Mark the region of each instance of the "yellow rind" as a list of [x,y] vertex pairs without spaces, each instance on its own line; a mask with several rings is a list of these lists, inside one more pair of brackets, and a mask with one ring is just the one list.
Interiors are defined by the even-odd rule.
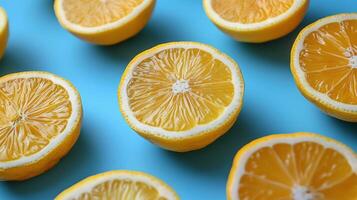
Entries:
[[[124,118],[131,128],[140,135],[154,144],[158,145],[162,148],[172,151],[179,152],[186,152],[200,149],[205,147],[213,142],[221,136],[225,134],[234,124],[238,117],[242,107],[244,94],[244,80],[242,74],[238,65],[233,59],[214,48],[210,46],[199,43],[193,42],[171,42],[158,45],[139,54],[128,64],[122,76],[118,89],[118,98],[120,110]],[[217,54],[224,55],[224,57],[234,63],[237,69],[238,73],[238,77],[242,80],[241,91],[241,95],[242,97],[238,107],[236,109],[223,124],[213,129],[208,129],[198,134],[192,136],[188,136],[183,138],[169,138],[157,135],[146,130],[146,131],[141,130],[132,123],[129,119],[122,106],[122,101],[120,93],[124,90],[123,86],[124,78],[127,77],[128,73],[133,66],[131,65],[143,56],[149,54],[153,51],[159,50],[168,45],[181,44],[183,43],[203,45],[215,50]]]
[[[321,19],[307,26],[300,32],[295,41],[292,48],[291,53],[290,69],[293,76],[298,89],[304,97],[314,104],[324,112],[329,115],[338,119],[350,122],[357,122],[357,112],[341,109],[322,100],[309,92],[303,85],[300,79],[299,78],[297,70],[298,66],[295,66],[294,61],[294,57],[296,54],[298,44],[303,41],[304,38],[302,38],[303,33],[309,30],[314,27],[318,24],[323,20],[330,18],[335,18],[339,16],[345,15],[347,14],[339,14],[337,15],[329,16]],[[351,13],[353,14],[357,14],[357,13]]]
[[120,174],[130,175],[137,176],[141,176],[146,177],[157,182],[164,188],[175,196],[175,199],[169,199],[172,200],[178,200],[180,199],[176,192],[167,184],[160,179],[157,178],[151,175],[141,172],[136,171],[120,170],[112,170],[114,171],[110,171],[95,175],[86,178],[82,180],[60,193],[54,200],[66,200],[65,197],[70,194],[72,193],[79,188],[84,187],[88,184],[95,180],[104,176],[110,177],[113,176]]
[[4,20],[4,25],[0,27],[0,59],[2,58],[5,52],[6,47],[7,45],[9,34],[9,28],[8,19],[6,13],[4,9],[0,7],[0,20]]
[[309,0],[304,0],[297,10],[297,11],[288,16],[282,20],[277,22],[271,23],[267,26],[255,29],[248,29],[242,30],[244,29],[233,28],[229,27],[224,24],[220,23],[212,14],[208,9],[209,0],[203,0],[204,9],[207,15],[212,22],[222,31],[233,38],[238,41],[252,43],[261,43],[266,42],[283,37],[295,29],[300,23],[303,19],[306,13],[309,6]]
[[235,173],[239,166],[245,164],[240,162],[243,155],[247,152],[252,148],[260,144],[262,144],[268,141],[276,139],[287,138],[310,138],[312,137],[322,139],[320,140],[325,141],[333,143],[342,148],[346,149],[351,152],[351,154],[355,155],[357,159],[357,154],[354,153],[352,149],[344,144],[333,139],[318,134],[306,132],[296,132],[298,133],[284,134],[275,134],[262,137],[254,140],[242,147],[237,153],[234,158],[233,162],[228,178],[226,186],[226,190],[227,200],[236,200],[230,195],[234,192],[232,191],[237,189],[238,188],[233,188],[233,184],[235,179]]
[[77,37],[83,40],[94,44],[103,45],[112,45],[121,42],[134,36],[138,33],[143,29],[150,19],[157,0],[150,0],[150,4],[141,11],[138,15],[134,16],[131,20],[124,24],[120,26],[114,27],[113,29],[105,30],[99,30],[94,33],[88,33],[79,31],[68,26],[62,17],[59,16],[59,4],[62,0],[55,0],[54,4],[54,8],[56,16],[62,27]]
[[[28,179],[39,175],[47,171],[51,168],[55,166],[60,160],[62,158],[69,152],[77,140],[79,136],[82,122],[82,106],[79,106],[78,115],[79,116],[76,120],[74,126],[73,126],[70,134],[63,140],[52,150],[47,154],[37,160],[33,160],[32,162],[25,165],[19,166],[3,169],[0,168],[0,180],[16,181],[20,181]],[[9,79],[16,78],[18,74],[27,74],[25,73],[34,74],[49,74],[65,81],[70,85],[78,97],[78,101],[81,105],[81,100],[80,95],[74,86],[68,81],[56,75],[50,73],[37,71],[33,71],[29,72],[21,72],[7,75],[0,78],[1,79]]]

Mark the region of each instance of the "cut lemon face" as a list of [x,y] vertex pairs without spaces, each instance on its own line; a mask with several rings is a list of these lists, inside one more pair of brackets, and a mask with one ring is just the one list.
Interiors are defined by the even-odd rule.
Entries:
[[357,122],[357,13],[351,14],[341,14],[324,18],[310,25],[301,31],[294,44],[291,54],[291,69],[297,86],[304,96],[328,114],[343,120]]
[[9,32],[8,19],[6,13],[4,9],[0,7],[0,60],[3,57],[7,44]]
[[270,0],[262,1],[240,0],[203,0],[205,11],[211,21],[223,31],[234,38],[239,41],[259,43],[269,41],[283,36],[287,34],[297,27],[297,26],[302,20],[308,7],[309,0]]
[[123,75],[118,92],[121,112],[131,127],[142,136],[164,148],[175,151],[188,151],[201,148],[209,144],[222,135],[233,125],[241,109],[244,88],[243,79],[238,66],[232,59],[213,48],[207,45],[191,42],[174,42],[160,45],[141,53],[130,62]]
[[57,17],[62,26],[73,34],[86,41],[97,44],[105,45],[109,45],[117,43],[129,38],[136,34],[146,25],[150,18],[155,4],[155,0],[55,0],[54,8]]
[[153,176],[141,172],[129,171],[111,171],[90,177],[89,177],[72,186],[57,196],[54,200],[78,200],[97,199],[130,200],[140,199],[141,200],[179,200],[179,198],[173,189],[170,188],[167,184]]
[[27,179],[40,174],[55,165],[71,148],[77,139],[79,134],[81,122],[82,110],[80,97],[77,91],[71,83],[59,77],[49,73],[43,72],[22,72],[4,76],[0,78],[0,180],[20,180]]
[[293,134],[281,134],[264,137],[256,140],[243,147],[236,155],[229,177],[227,185],[227,196],[229,200],[263,200],[267,199],[296,200],[356,200],[357,194],[357,158],[355,153],[350,149],[334,140],[310,133],[297,133]]

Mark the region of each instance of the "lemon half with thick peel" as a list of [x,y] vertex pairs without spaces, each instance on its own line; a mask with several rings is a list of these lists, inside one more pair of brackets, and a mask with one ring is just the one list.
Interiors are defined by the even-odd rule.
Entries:
[[133,36],[143,29],[149,20],[153,11],[156,0],[55,0],[54,7],[57,18],[62,26],[73,34],[82,39],[95,44],[108,45],[118,43]]
[[341,14],[324,18],[308,26],[300,32],[293,46],[291,54],[291,70],[298,88],[305,97],[328,114],[335,117],[346,121],[357,122],[357,13]]
[[7,44],[8,39],[9,31],[8,19],[6,13],[4,9],[0,7],[0,60],[3,57]]
[[315,134],[309,133],[296,133],[292,134],[280,134],[263,137],[256,140],[246,145],[237,153],[228,179],[227,188],[227,198],[230,200],[276,199],[289,200],[356,200],[357,196],[357,158],[355,153],[348,147],[332,139]]
[[279,38],[289,33],[298,26],[298,25],[302,20],[308,8],[309,0],[267,0],[263,1],[251,0],[203,0],[205,12],[214,24],[224,32],[239,41],[257,43],[264,42]]
[[200,149],[211,143],[226,132],[234,123],[241,109],[244,90],[244,85],[242,75],[238,66],[230,57],[207,45],[193,42],[173,42],[159,45],[140,54],[129,63],[122,77],[118,92],[120,109],[128,124],[138,133],[152,142],[166,149],[180,152]]
[[0,180],[24,180],[40,174],[52,167],[69,151],[77,139],[79,135],[81,125],[82,109],[80,95],[71,83],[55,75],[45,72],[39,72],[33,71],[10,74],[0,78]]
[[179,200],[179,198],[175,191],[162,181],[157,178],[141,172],[132,171],[118,170],[116,171],[111,171],[95,175],[87,178],[77,183],[61,193],[54,200],[80,200],[97,199],[130,200]]

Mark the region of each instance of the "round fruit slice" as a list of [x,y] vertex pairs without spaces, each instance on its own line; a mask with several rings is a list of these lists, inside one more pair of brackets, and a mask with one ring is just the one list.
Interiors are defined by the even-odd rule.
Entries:
[[62,26],[73,34],[82,39],[95,44],[108,45],[118,43],[135,35],[147,24],[151,16],[156,0],[55,0],[54,7],[56,15]]
[[118,92],[121,112],[129,124],[137,133],[164,148],[175,151],[188,151],[201,148],[209,144],[222,135],[233,125],[241,109],[244,89],[243,79],[238,66],[230,57],[207,45],[191,42],[174,42],[160,45],[141,53],[130,62],[123,75]]
[[72,84],[65,80],[52,74],[44,72],[22,72],[7,75],[0,78],[0,180],[20,180],[27,179],[40,174],[52,167],[69,151],[77,139],[79,135],[81,123],[82,109],[80,96]]
[[269,41],[283,36],[289,33],[298,26],[298,25],[302,20],[308,7],[309,0],[267,0],[263,1],[249,0],[203,0],[204,8],[208,16],[213,23],[224,32],[239,41],[257,43]]
[[297,133],[293,134],[281,134],[264,137],[256,140],[243,147],[236,155],[229,177],[227,185],[227,196],[229,200],[266,200],[264,199],[284,200],[355,200],[357,196],[357,158],[355,153],[350,149],[334,140],[310,133]]
[[324,18],[310,25],[303,29],[297,38],[293,46],[291,54],[291,70],[297,85],[302,94],[321,109],[330,115],[340,119],[353,122],[357,122],[357,13],[351,14],[341,14]]
[[6,13],[4,9],[0,7],[0,60],[3,57],[7,44],[8,39],[9,31],[8,21]]
[[89,177],[72,186],[57,196],[54,200],[77,200],[98,199],[133,200],[137,199],[144,200],[179,200],[179,198],[173,189],[168,186],[167,184],[153,176],[140,172],[130,171],[126,171],[111,171]]

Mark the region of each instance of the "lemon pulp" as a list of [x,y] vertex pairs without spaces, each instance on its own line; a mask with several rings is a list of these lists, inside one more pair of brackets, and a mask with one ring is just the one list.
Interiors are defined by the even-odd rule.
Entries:
[[14,160],[37,153],[50,143],[51,139],[62,133],[67,125],[68,119],[71,115],[72,111],[71,103],[67,91],[61,86],[55,84],[49,80],[40,78],[28,78],[24,79],[20,78],[19,79],[11,80],[0,84],[0,160],[1,162]]
[[303,44],[303,48],[300,53],[299,58],[300,65],[305,74],[306,79],[310,86],[316,90],[328,96],[332,99],[347,104],[357,105],[357,34],[356,30],[357,24],[357,20],[345,20],[340,22],[335,22],[324,25],[317,30],[312,32],[306,36]]
[[83,193],[77,198],[74,200],[84,200],[107,199],[133,199],[154,200],[168,200],[164,197],[160,197],[159,191],[157,191],[154,187],[142,182],[136,182],[129,180],[110,180],[97,185],[88,192]]
[[245,167],[245,171],[241,178],[238,190],[240,199],[251,199],[258,196],[270,199],[282,199],[305,200],[320,199],[324,198],[329,199],[338,199],[342,196],[347,200],[354,200],[357,193],[356,188],[357,180],[357,176],[344,156],[335,150],[314,142],[301,142],[294,144],[286,144],[282,143],[276,144],[270,147],[263,147],[252,154],[247,161]]
[[127,86],[127,92],[130,108],[133,112],[137,120],[144,124],[156,127],[160,127],[169,131],[184,131],[192,129],[198,125],[207,124],[218,118],[223,113],[234,97],[234,88],[231,71],[223,62],[215,58],[210,54],[201,50],[197,49],[173,48],[160,51],[140,62],[133,70],[131,79]]
[[293,4],[295,0],[270,0],[262,1],[240,0],[212,0],[212,7],[218,15],[224,19],[230,22],[240,23],[244,24],[248,24],[261,22],[266,20],[280,15],[286,12]]
[[66,15],[67,20],[74,24],[80,25],[84,27],[96,27],[102,25],[109,24],[117,21],[123,18],[133,11],[137,6],[141,4],[144,0],[63,0],[62,4],[64,10],[67,14]]

